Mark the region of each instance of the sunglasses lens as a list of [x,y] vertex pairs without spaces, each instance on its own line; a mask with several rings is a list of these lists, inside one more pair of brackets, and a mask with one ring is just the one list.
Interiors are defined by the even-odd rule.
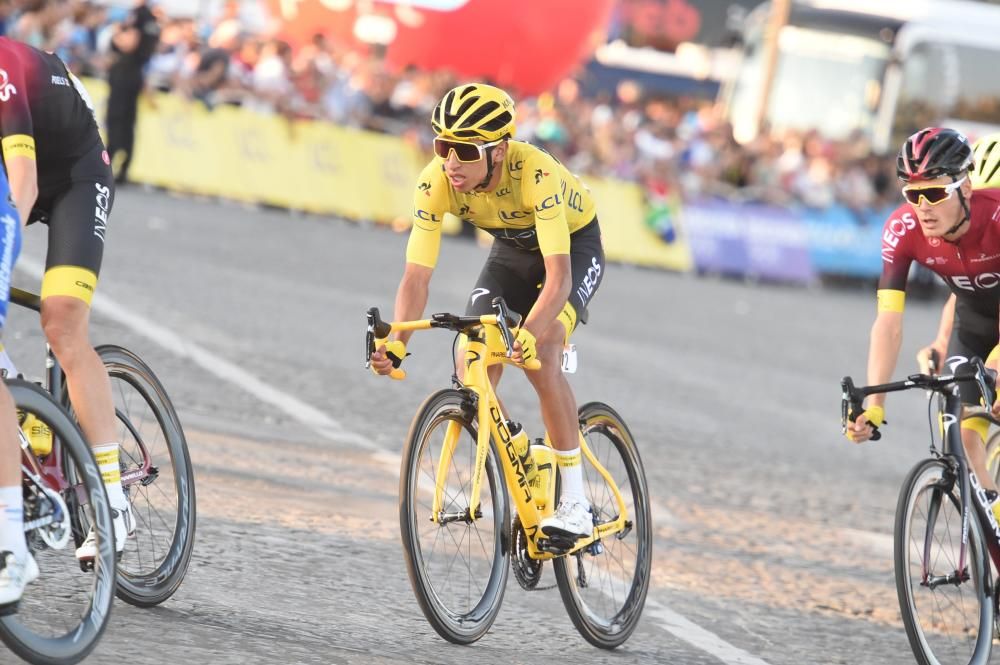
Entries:
[[939,203],[949,197],[949,194],[946,189],[947,188],[943,187],[929,187],[925,188],[904,190],[904,196],[908,202],[914,205],[919,205],[921,197],[925,198],[927,202],[933,205]]
[[454,151],[459,161],[464,162],[473,162],[480,159],[480,153],[477,146],[469,143],[449,141],[438,138],[434,142],[434,146],[435,154],[443,159],[447,159],[451,151]]

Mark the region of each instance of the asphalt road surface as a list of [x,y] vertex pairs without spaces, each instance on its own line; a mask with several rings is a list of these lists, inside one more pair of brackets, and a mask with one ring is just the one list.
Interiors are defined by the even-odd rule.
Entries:
[[[502,611],[491,632],[471,648],[447,644],[426,624],[409,586],[400,543],[397,510],[399,455],[411,416],[427,393],[448,385],[451,336],[424,332],[412,340],[403,383],[376,378],[363,369],[364,311],[375,304],[390,316],[407,238],[388,229],[131,189],[118,194],[94,312],[93,341],[118,343],[137,351],[157,372],[179,410],[197,470],[198,532],[190,573],[177,595],[160,607],[144,611],[116,601],[109,628],[90,663],[673,663],[694,664],[913,663],[901,622],[893,583],[891,530],[899,483],[926,449],[926,409],[920,394],[890,397],[884,440],[854,447],[839,435],[839,379],[847,373],[863,379],[874,293],[748,285],[611,265],[591,309],[591,322],[576,335],[581,368],[572,380],[579,402],[598,398],[618,408],[639,442],[653,499],[654,568],[646,611],[634,636],[614,653],[595,650],[578,637],[555,590],[524,592],[510,579]],[[461,311],[487,252],[466,239],[445,239],[428,311]],[[42,337],[31,314],[15,311],[5,338],[22,370],[41,375]],[[533,393],[524,378],[508,371],[500,392],[534,437],[542,432]],[[938,304],[908,304],[903,362],[936,331]],[[44,228],[30,228],[14,284],[36,289],[44,254]],[[0,649],[0,662],[15,662],[11,653]]]

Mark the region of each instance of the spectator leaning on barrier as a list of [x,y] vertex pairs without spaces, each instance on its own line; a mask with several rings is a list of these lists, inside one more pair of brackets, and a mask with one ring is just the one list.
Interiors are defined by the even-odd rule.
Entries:
[[115,55],[108,74],[109,92],[107,112],[108,152],[112,160],[116,183],[121,184],[128,181],[128,171],[133,155],[139,96],[144,88],[144,67],[152,57],[159,41],[160,29],[157,18],[146,0],[139,0],[126,20],[115,29],[111,42]]

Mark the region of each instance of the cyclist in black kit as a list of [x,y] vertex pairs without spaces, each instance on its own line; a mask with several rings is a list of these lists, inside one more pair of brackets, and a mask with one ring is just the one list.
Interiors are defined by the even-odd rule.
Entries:
[[[109,214],[114,200],[114,184],[109,158],[101,139],[90,100],[84,88],[58,57],[5,37],[0,37],[0,144],[13,200],[21,219],[29,223],[40,221],[48,225],[48,250],[42,288],[41,322],[47,340],[66,374],[69,394],[84,433],[91,446],[103,475],[113,511],[117,551],[122,552],[126,537],[135,531],[131,508],[121,484],[114,412],[109,379],[101,361],[88,339],[90,305],[101,264]],[[81,560],[92,559],[97,552],[92,532],[76,553]]]

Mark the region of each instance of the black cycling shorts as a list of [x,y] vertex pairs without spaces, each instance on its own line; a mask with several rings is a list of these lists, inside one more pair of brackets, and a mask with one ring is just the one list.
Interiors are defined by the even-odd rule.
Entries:
[[[960,297],[956,302],[956,308],[953,328],[948,348],[949,364],[943,371],[954,372],[961,358],[962,362],[978,357],[985,361],[1000,339],[996,313],[984,313],[970,306]],[[978,387],[974,382],[963,382],[958,385],[963,404],[979,406],[981,398]]]
[[[491,302],[496,296],[502,296],[511,310],[526,317],[536,301],[545,279],[544,259],[540,251],[520,249],[495,238],[491,251],[472,292],[465,312],[468,317],[493,313]],[[599,225],[596,219],[572,234],[570,239],[571,289],[567,305],[558,317],[565,327],[567,339],[579,322],[587,323],[587,307],[601,283],[605,270],[605,261]]]
[[95,291],[102,260],[107,226],[114,199],[114,179],[103,144],[98,143],[74,164],[70,171],[70,179],[50,191],[41,191],[27,223],[42,222],[48,226],[48,246],[45,275],[42,284],[41,299],[51,296],[70,296],[83,300],[89,304]]

